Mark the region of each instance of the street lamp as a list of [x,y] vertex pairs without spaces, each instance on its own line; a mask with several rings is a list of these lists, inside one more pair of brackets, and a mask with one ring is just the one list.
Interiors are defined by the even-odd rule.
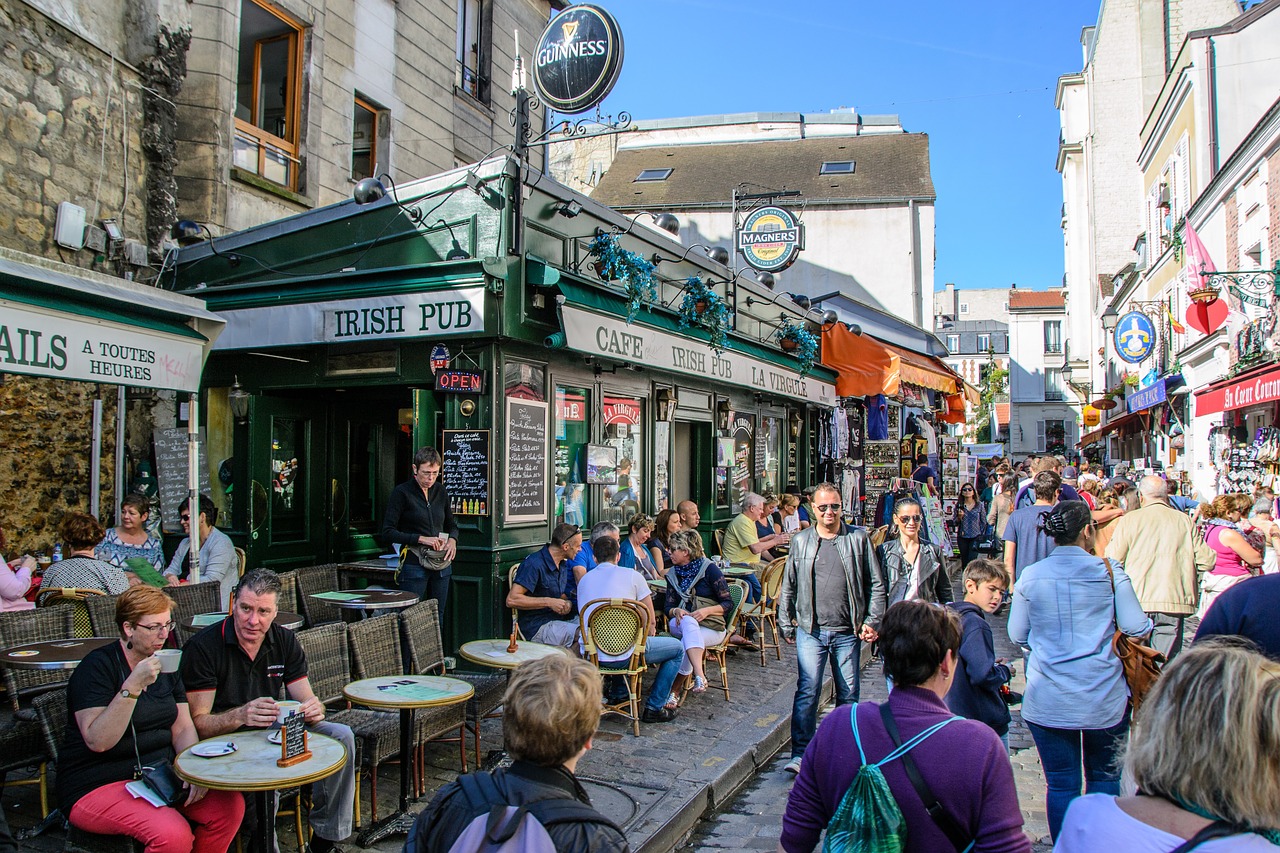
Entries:
[[1101,321],[1105,332],[1109,335],[1113,334],[1118,323],[1119,315],[1114,305],[1108,305],[1107,310],[1101,315]]

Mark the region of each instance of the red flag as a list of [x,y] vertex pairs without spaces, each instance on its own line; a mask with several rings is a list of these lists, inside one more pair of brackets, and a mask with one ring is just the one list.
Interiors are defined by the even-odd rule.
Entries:
[[1192,289],[1198,289],[1202,283],[1199,277],[1201,273],[1214,273],[1216,269],[1206,249],[1189,220],[1185,226],[1183,243],[1186,255],[1186,265],[1191,276]]

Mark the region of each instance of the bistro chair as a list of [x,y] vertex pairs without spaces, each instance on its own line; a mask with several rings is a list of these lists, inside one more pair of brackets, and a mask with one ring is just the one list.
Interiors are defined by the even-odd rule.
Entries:
[[172,620],[179,625],[203,613],[218,612],[224,610],[221,595],[221,582],[216,580],[188,583],[167,587],[163,590],[174,601]]
[[723,545],[725,533],[723,529],[715,529],[712,534],[713,550],[712,556],[719,556],[723,555]]
[[[645,648],[649,626],[648,611],[636,601],[614,598],[593,600],[580,607],[580,623],[584,657],[599,668],[603,675],[622,678],[627,688],[627,699],[622,702],[605,705],[601,714],[617,714],[632,721],[634,735],[638,737],[640,732],[640,708],[641,678],[646,669]],[[601,663],[600,654],[613,655],[628,655],[626,659],[610,663]]]
[[[512,628],[516,633],[519,640],[524,641],[528,639],[523,634],[519,627],[518,618],[519,609],[515,607],[511,607]],[[507,588],[509,592],[514,585],[517,572],[521,564],[516,562],[511,567],[508,573],[508,583]]]
[[39,591],[36,598],[36,607],[55,606],[61,604],[69,604],[73,609],[73,637],[86,638],[94,636],[86,603],[87,598],[106,595],[103,590],[84,588],[50,587]]
[[[50,606],[30,611],[0,612],[0,649],[37,642],[65,640],[74,637],[73,608],[65,606]],[[21,708],[21,699],[44,692],[62,685],[69,679],[71,670],[33,670],[4,667],[1,670],[13,712],[34,720],[33,715]]]
[[88,615],[93,636],[103,637],[116,636],[119,630],[115,622],[116,603],[119,596],[111,595],[102,595],[98,596],[89,596],[84,602]]
[[298,598],[297,571],[292,571],[277,573],[282,588],[277,600],[278,610],[296,613],[305,614],[301,609]]
[[344,621],[341,608],[328,601],[310,597],[317,594],[339,590],[337,564],[325,564],[296,569],[298,603],[305,618],[307,627],[315,627],[322,624]]
[[[725,619],[726,629],[723,639],[716,645],[706,647],[704,651],[704,670],[708,660],[715,662],[719,668],[720,682],[716,686],[724,692],[726,701],[730,701],[730,693],[727,666],[727,657],[731,639],[735,634],[743,607],[748,595],[749,588],[746,582],[732,577],[727,582],[732,602],[732,609]],[[689,692],[687,684],[683,693]]]
[[37,697],[33,702],[34,720],[14,719],[0,730],[0,769],[5,773],[24,768],[34,767],[37,773],[33,778],[15,779],[5,778],[5,785],[38,785],[41,815],[46,816],[50,813],[48,771],[51,764],[56,766],[57,754],[56,747],[50,751],[47,738],[42,738],[43,718],[40,711],[41,704],[47,700],[60,701],[62,723],[59,732],[66,726],[65,690],[57,689]]
[[[438,603],[432,598],[399,612],[401,630],[408,656],[408,669],[411,674],[445,675],[471,684],[475,692],[466,704],[466,727],[473,736],[476,767],[481,766],[481,722],[485,719],[499,717],[508,679],[504,674],[479,674],[456,672],[450,674],[446,670],[438,613]],[[421,758],[418,765],[421,771],[422,763]]]
[[[785,569],[786,557],[780,557],[770,562],[760,573],[760,581],[762,588],[762,595],[757,602],[743,604],[741,619],[745,622],[755,621],[758,629],[756,641],[760,648],[760,666],[765,667],[765,648],[774,648],[778,659],[782,660],[777,620],[777,601]],[[772,642],[768,639],[771,628]]]

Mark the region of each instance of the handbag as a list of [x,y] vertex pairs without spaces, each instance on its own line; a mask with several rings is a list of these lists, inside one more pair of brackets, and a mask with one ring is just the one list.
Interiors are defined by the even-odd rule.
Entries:
[[[1141,703],[1159,676],[1166,659],[1164,655],[1138,640],[1132,638],[1117,629],[1112,639],[1112,649],[1122,665],[1124,677],[1129,687],[1135,714]],[[1114,594],[1115,590],[1114,573],[1109,560],[1104,557],[1103,561],[1107,569],[1113,592],[1113,614],[1115,613]]]
[[451,560],[445,557],[445,551],[441,549],[435,549],[420,545],[407,545],[402,547],[401,556],[401,568],[410,551],[416,556],[420,565],[427,571],[442,571],[451,565]]
[[700,626],[714,631],[722,632],[726,630],[726,625],[722,610],[722,603],[718,599],[694,595],[694,609],[700,609],[713,606],[721,609],[720,613],[708,615],[699,622]]
[[136,762],[134,775],[167,806],[174,807],[180,804],[186,796],[183,782],[176,774],[168,760],[152,766],[142,766],[139,751],[136,730],[131,720],[130,727],[133,736]]

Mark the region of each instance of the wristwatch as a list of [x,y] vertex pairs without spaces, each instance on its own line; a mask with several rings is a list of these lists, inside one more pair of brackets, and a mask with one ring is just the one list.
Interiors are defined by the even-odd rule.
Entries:
[[138,700],[142,696],[141,692],[137,693],[131,693],[126,687],[120,691],[120,696],[124,698],[129,699]]

